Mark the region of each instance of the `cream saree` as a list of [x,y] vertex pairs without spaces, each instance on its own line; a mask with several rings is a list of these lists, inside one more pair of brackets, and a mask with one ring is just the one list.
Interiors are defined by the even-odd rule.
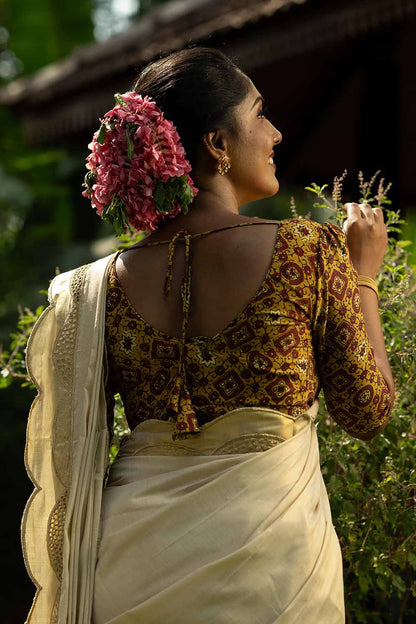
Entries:
[[294,420],[275,410],[251,407],[235,409],[203,426],[200,436],[172,443],[172,423],[150,420],[140,424],[124,442],[112,467],[102,505],[102,531],[95,581],[93,624],[273,624],[340,624],[344,622],[342,567],[340,548],[332,523],[327,496],[320,469],[316,430],[313,423],[317,409],[316,403],[305,415]]
[[50,305],[33,330],[27,353],[27,367],[39,390],[29,417],[25,464],[35,487],[26,507],[22,523],[22,540],[26,566],[38,590],[27,620],[29,624],[228,624],[340,624],[344,622],[342,568],[339,544],[333,528],[326,491],[321,476],[315,424],[316,404],[296,421],[275,410],[254,407],[235,409],[203,426],[201,435],[172,443],[172,423],[153,419],[140,424],[124,442],[111,471],[107,487],[103,490],[108,453],[105,395],[104,344],[105,294],[110,257],[54,278],[49,291]]

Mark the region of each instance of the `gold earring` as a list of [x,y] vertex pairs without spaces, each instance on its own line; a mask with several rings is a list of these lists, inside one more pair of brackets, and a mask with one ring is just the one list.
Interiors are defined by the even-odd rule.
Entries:
[[224,175],[229,171],[231,167],[231,163],[229,157],[225,155],[223,155],[219,160],[217,163],[217,170],[219,174],[223,176]]

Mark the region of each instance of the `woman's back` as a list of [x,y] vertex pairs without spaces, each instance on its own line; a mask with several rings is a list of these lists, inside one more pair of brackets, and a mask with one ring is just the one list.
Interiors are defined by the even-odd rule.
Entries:
[[[185,228],[192,235],[207,230],[213,230],[210,235],[192,239],[192,260],[191,297],[186,339],[198,336],[214,336],[227,326],[245,307],[260,287],[267,273],[273,258],[278,226],[266,221],[264,227],[257,224],[253,227],[239,227],[221,230],[230,225],[230,219],[208,227],[192,225]],[[183,244],[178,244],[174,254],[171,291],[167,298],[164,294],[164,284],[168,260],[168,244],[142,248],[141,244],[136,248],[119,256],[116,265],[117,276],[123,289],[132,305],[148,324],[170,336],[180,337],[182,324],[181,285],[185,269],[185,250]],[[174,232],[164,232],[143,241],[145,245],[150,242],[172,239]],[[237,215],[232,220],[232,224],[252,222],[252,219],[243,219]]]

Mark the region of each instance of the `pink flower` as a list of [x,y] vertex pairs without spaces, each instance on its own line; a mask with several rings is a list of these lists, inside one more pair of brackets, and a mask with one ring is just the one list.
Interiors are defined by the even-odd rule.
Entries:
[[[159,223],[180,213],[182,209],[180,198],[176,196],[171,206],[166,206],[166,212],[161,214],[156,208],[154,197],[156,179],[167,184],[174,178],[186,175],[186,184],[192,191],[192,196],[196,195],[198,191],[189,175],[191,169],[176,129],[171,121],[164,119],[162,112],[150,98],[141,96],[134,92],[127,92],[121,96],[116,95],[117,105],[103,116],[101,130],[94,133],[93,140],[88,146],[92,153],[87,158],[86,166],[90,173],[86,176],[85,189],[81,195],[90,198],[92,205],[100,216],[115,198],[122,202],[127,223],[137,231],[151,231],[156,229]],[[185,199],[186,188],[181,186],[183,195]],[[189,194],[185,200],[189,203]]]

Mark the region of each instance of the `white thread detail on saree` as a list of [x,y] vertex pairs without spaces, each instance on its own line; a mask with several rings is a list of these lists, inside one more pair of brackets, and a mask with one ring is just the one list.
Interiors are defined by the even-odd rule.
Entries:
[[[30,462],[28,457],[29,453],[28,443],[26,441],[24,459],[25,467],[29,477],[34,486],[34,490],[28,500],[23,514],[21,527],[22,543],[22,549],[25,565],[29,575],[36,588],[36,592],[34,598],[27,620],[29,623],[40,592],[42,587],[33,571],[27,550],[26,537],[26,531],[28,516],[37,495],[42,489],[31,468]],[[36,389],[37,393],[30,410],[28,422],[29,427],[32,414],[36,409],[41,395],[41,388],[31,369],[28,357],[30,347],[42,322],[45,318],[55,307],[52,302],[41,314],[33,328],[27,344],[26,355],[26,368],[29,376]]]

